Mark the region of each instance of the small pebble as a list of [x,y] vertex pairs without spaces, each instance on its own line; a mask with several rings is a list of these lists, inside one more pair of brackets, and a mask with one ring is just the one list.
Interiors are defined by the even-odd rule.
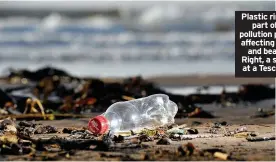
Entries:
[[170,145],[172,143],[171,139],[167,138],[163,138],[161,139],[155,144],[160,145]]

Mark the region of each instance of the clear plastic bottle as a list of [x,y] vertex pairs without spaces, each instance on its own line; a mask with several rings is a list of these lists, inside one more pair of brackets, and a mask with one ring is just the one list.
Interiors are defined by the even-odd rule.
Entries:
[[97,134],[103,134],[110,130],[115,133],[117,132],[124,131],[135,130],[143,128],[152,128],[165,125],[166,124],[170,124],[174,123],[174,118],[178,110],[178,108],[176,104],[170,100],[168,96],[164,94],[156,94],[150,96],[133,100],[122,102],[118,102],[113,104],[107,109],[105,113],[102,114],[91,119],[88,124],[88,128],[92,133]]

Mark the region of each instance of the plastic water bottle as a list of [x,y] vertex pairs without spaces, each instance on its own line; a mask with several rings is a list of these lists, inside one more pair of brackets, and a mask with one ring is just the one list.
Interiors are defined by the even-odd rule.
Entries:
[[163,94],[156,94],[146,97],[132,100],[128,101],[114,103],[107,109],[105,113],[102,114],[91,119],[88,124],[88,129],[94,134],[104,134],[110,131],[114,133],[124,131],[136,130],[146,128],[152,128],[165,125],[174,123],[174,118],[178,110],[178,108],[176,104],[170,100],[168,96]]

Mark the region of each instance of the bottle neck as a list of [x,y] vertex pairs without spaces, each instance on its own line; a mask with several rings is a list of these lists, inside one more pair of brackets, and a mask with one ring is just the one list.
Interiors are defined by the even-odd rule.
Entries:
[[107,119],[107,123],[109,128],[109,131],[116,133],[116,132],[120,131],[122,123],[122,118],[117,113],[113,112],[108,112],[101,114]]

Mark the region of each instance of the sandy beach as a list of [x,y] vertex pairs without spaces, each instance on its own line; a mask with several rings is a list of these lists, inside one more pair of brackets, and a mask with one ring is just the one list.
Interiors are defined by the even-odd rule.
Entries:
[[[166,149],[170,148],[171,150],[175,149],[179,146],[190,142],[198,149],[221,149],[225,151],[232,156],[241,159],[245,159],[249,161],[275,161],[275,141],[249,142],[245,138],[227,137],[217,137],[213,138],[201,138],[189,140],[177,141],[173,141],[171,145],[164,145],[166,146],[156,145],[156,141],[143,143],[150,145],[155,149],[161,148]],[[238,122],[241,124],[231,124],[236,123],[239,121],[230,122],[232,121],[227,120],[230,126],[226,126],[230,130],[234,130],[242,126],[247,127],[248,131],[253,131],[257,132],[261,136],[273,136],[275,133],[275,125],[274,123],[275,117],[269,117],[271,118],[251,120],[250,123],[256,123],[254,124],[244,124],[243,119]],[[121,157],[117,155],[122,153],[118,151],[112,153],[108,152],[107,153],[111,154],[110,158],[99,157],[99,159],[95,158],[99,152],[87,151],[78,151],[78,156],[73,156],[68,159],[65,158],[61,160],[114,160],[114,156],[118,161]],[[193,126],[192,128],[198,129],[200,134],[208,131],[212,122],[224,120],[224,119],[204,119],[206,120],[198,119],[184,119],[186,120],[177,119],[177,123],[188,123],[188,125],[193,121],[199,121],[205,124],[198,126]],[[82,127],[86,125],[88,121],[88,119],[80,120],[69,120],[46,122],[40,122],[46,124],[50,124],[61,128],[65,126],[72,127]],[[166,159],[161,160],[173,160],[164,158]],[[198,160],[205,160],[203,158]],[[145,160],[143,159],[136,159],[139,160]],[[127,153],[123,153],[123,154],[127,155]],[[143,155],[143,153],[140,154]]]
[[[244,137],[239,138],[237,137],[214,137],[210,138],[199,138],[190,140],[174,141],[169,145],[156,145],[157,141],[151,142],[144,142],[142,143],[151,147],[150,149],[142,149],[138,151],[134,151],[136,156],[136,160],[146,160],[142,158],[148,150],[156,150],[158,149],[171,151],[177,149],[179,146],[187,144],[189,142],[193,144],[196,148],[201,150],[206,149],[220,149],[224,151],[233,158],[251,161],[275,161],[275,141],[248,142]],[[264,118],[251,118],[249,117],[255,113],[255,108],[247,108],[246,110],[247,114],[245,116],[243,108],[229,110],[228,108],[225,109],[218,109],[214,110],[220,117],[213,119],[192,118],[180,119],[176,119],[176,124],[187,124],[187,127],[193,128],[198,130],[199,134],[208,134],[208,131],[213,123],[227,121],[227,130],[232,131],[241,127],[246,127],[249,132],[254,132],[258,134],[258,136],[269,137],[275,135],[275,116]],[[85,151],[81,150],[69,158],[63,158],[59,160],[108,160],[119,160],[128,154],[126,150],[121,150],[113,152]],[[79,128],[87,125],[89,118],[84,119],[67,120],[49,121],[40,121],[39,123],[47,125],[51,125],[61,129],[65,127]],[[180,159],[173,159],[169,157],[164,157],[160,158],[157,157],[151,160],[182,160]],[[8,160],[23,160],[22,158],[13,156],[8,156]],[[183,160],[207,160],[203,157],[195,157],[195,159],[191,158],[185,159]],[[59,136],[61,134],[51,134],[47,137]],[[200,122],[200,125],[194,126],[194,122]],[[102,153],[109,155],[103,157]],[[223,160],[214,158],[213,160]],[[219,133],[223,133],[222,129]],[[139,154],[138,158],[136,154]],[[94,113],[91,117],[95,115]]]
[[[236,105],[232,107],[227,107],[223,108],[215,104],[203,105],[202,108],[207,111],[216,116],[216,118],[209,119],[199,118],[176,118],[175,123],[180,125],[183,124],[187,124],[187,127],[193,128],[198,130],[198,135],[207,133],[213,123],[227,122],[225,128],[229,131],[233,131],[238,128],[242,127],[246,127],[248,132],[253,132],[262,137],[270,137],[275,135],[275,115],[263,118],[251,117],[256,113],[258,108],[263,108],[264,111],[275,110],[273,105],[276,101],[272,99],[259,102],[255,104],[247,105]],[[156,145],[157,141],[151,142],[142,142],[151,148],[144,149],[130,149],[131,153],[134,150],[133,157],[131,160],[145,160],[145,153],[154,150],[160,150],[170,152],[189,142],[193,144],[195,148],[200,150],[209,149],[220,149],[226,152],[232,158],[240,160],[257,161],[275,161],[275,140],[268,141],[252,142],[247,141],[245,137],[231,137],[228,136],[224,137],[199,138],[188,140],[174,141],[169,145]],[[234,84],[257,83],[273,84],[275,79],[261,79],[257,78],[251,79],[238,79],[231,76],[188,76],[190,77],[154,78],[150,79],[151,81],[155,81],[160,84],[188,85],[227,84],[233,85]],[[122,150],[109,152],[82,150],[77,150],[75,154],[69,157],[60,158],[57,160],[120,160],[130,154],[126,150]],[[66,127],[69,128],[77,128],[86,127],[89,120],[89,118],[82,118],[80,119],[70,119],[47,121],[37,121],[42,124],[54,126],[61,130]],[[150,160],[206,160],[206,157],[179,157],[179,159],[172,158],[170,155],[159,157],[155,154]],[[18,156],[5,156],[1,158],[9,160],[25,160]],[[62,134],[48,134],[47,138],[55,136],[59,136]],[[86,114],[92,117],[100,113],[96,114]],[[220,129],[220,133],[223,134],[223,129]],[[218,158],[213,159],[214,160],[222,160]]]

